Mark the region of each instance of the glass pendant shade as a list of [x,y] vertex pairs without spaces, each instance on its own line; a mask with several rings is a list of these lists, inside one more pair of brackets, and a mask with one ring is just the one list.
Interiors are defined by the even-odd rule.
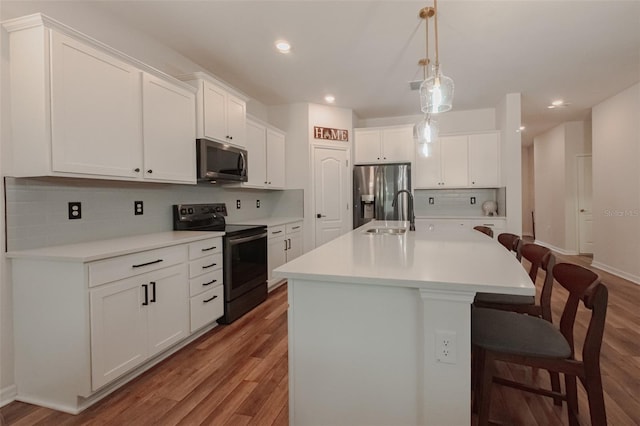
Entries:
[[414,125],[414,138],[418,144],[430,143],[436,141],[438,137],[439,129],[437,121],[432,118],[430,114],[426,114],[423,120],[418,123]]
[[435,69],[423,82],[420,87],[421,110],[426,113],[439,113],[449,111],[452,107],[454,91],[454,84],[452,79],[443,74],[437,65]]

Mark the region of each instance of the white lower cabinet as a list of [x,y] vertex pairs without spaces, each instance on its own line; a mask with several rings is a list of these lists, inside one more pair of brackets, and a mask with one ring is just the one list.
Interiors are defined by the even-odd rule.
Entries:
[[[175,234],[170,233],[164,238],[152,235],[148,237],[149,245],[139,243],[145,236],[88,243],[81,249],[77,244],[7,254],[11,261],[13,286],[15,373],[17,400],[41,405],[76,414],[94,402],[111,389],[129,380],[134,370],[146,368],[152,362],[184,345],[193,332],[211,324],[224,314],[222,244],[221,237],[197,239],[186,235],[187,242],[177,242]],[[137,244],[138,251],[129,250],[131,244]],[[85,260],[88,252],[96,260]]]
[[454,228],[461,229],[466,229],[470,227],[470,220],[466,219],[457,219],[439,218],[435,219],[421,218],[417,218],[415,221],[417,231],[435,231]]
[[186,274],[186,265],[177,265],[113,283],[100,286],[90,291],[92,389],[96,390],[151,357],[186,337],[189,333],[188,292]]
[[218,319],[224,315],[224,306],[222,238],[218,237],[189,244],[189,279],[190,311],[190,331],[193,332]]
[[487,226],[493,228],[495,236],[506,229],[506,219],[503,217],[488,217],[484,219],[468,218],[416,218],[416,231],[433,231],[457,228],[458,229],[470,229],[476,226]]
[[303,254],[303,221],[281,225],[268,227],[268,284],[270,288],[281,279],[274,279],[272,275],[273,270]]

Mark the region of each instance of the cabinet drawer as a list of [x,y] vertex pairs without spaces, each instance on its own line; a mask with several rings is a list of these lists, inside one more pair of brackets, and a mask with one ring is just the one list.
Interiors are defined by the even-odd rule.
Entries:
[[210,323],[223,316],[224,312],[223,293],[223,286],[218,286],[190,299],[191,319],[190,331],[192,332]]
[[216,270],[194,278],[190,279],[190,296],[194,296],[204,291],[211,289],[220,285],[223,283],[223,271],[221,268]]
[[221,253],[218,253],[201,258],[190,262],[189,265],[189,278],[193,278],[214,270],[222,268],[223,264],[223,257]]
[[209,239],[195,242],[188,244],[189,259],[192,260],[200,258],[205,256],[222,252],[222,239],[223,238],[219,237]]
[[89,287],[91,287],[163,268],[181,263],[187,261],[187,251],[186,244],[168,247],[131,254],[89,263],[88,268]]
[[268,231],[268,238],[273,238],[285,235],[286,227],[285,225],[280,225],[278,226],[269,227],[267,231]]
[[291,223],[286,225],[286,233],[289,234],[297,232],[301,232],[303,224],[303,222],[294,222],[296,223]]

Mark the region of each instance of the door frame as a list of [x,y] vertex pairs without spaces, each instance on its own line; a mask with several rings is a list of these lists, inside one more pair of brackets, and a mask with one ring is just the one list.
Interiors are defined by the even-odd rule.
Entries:
[[[315,193],[316,183],[315,181],[316,149],[326,149],[340,151],[344,151],[348,162],[347,169],[348,167],[347,180],[347,190],[345,193],[346,201],[348,208],[348,218],[351,219],[353,206],[351,206],[350,200],[352,199],[353,185],[353,177],[351,171],[353,168],[353,160],[351,154],[351,148],[348,146],[338,146],[323,144],[311,144],[311,178],[310,193],[312,209],[313,230],[311,234],[311,241],[313,249],[317,247],[316,242],[316,198]],[[343,234],[350,229],[349,223],[352,223],[348,219],[347,221],[346,225],[343,225]]]

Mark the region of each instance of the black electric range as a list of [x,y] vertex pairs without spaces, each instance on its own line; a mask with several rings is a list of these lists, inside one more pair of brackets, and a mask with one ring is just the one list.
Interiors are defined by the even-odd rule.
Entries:
[[266,226],[258,225],[226,224],[225,216],[227,212],[225,203],[214,203],[212,204],[182,204],[173,206],[174,230],[195,231],[220,231],[225,232],[223,239],[224,288],[225,306],[224,315],[218,322],[224,324],[229,324],[252,309],[267,298],[267,235]]

